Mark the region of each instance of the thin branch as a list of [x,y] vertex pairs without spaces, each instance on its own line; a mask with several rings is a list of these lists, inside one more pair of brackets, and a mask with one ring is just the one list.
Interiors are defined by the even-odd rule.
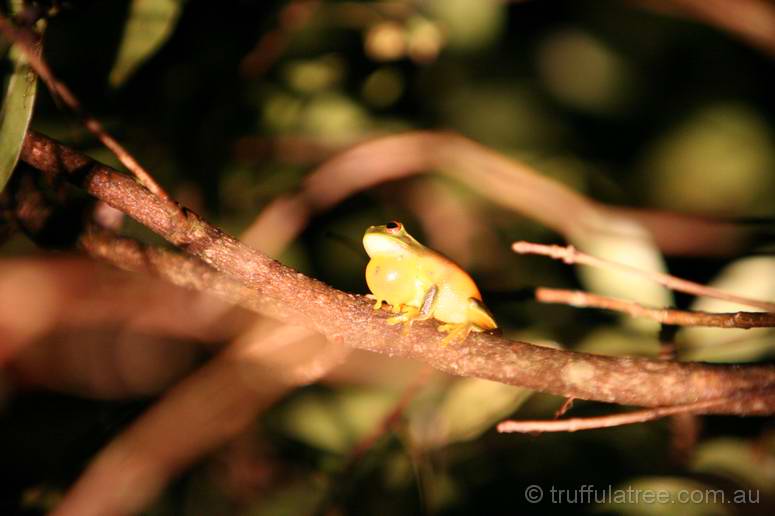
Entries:
[[292,35],[306,25],[319,8],[320,0],[293,0],[287,5],[283,7],[278,15],[278,26],[262,35],[255,47],[243,59],[240,65],[240,69],[243,76],[249,79],[254,79],[267,72],[277,60],[288,45]]
[[[21,159],[46,174],[63,176],[76,185],[125,213],[174,244],[218,270],[220,274],[194,260],[159,250],[150,253],[133,241],[105,242],[104,254],[114,256],[114,260],[143,268],[167,267],[166,274],[199,284],[203,290],[232,297],[243,305],[284,321],[314,329],[332,341],[371,351],[423,361],[437,369],[454,375],[482,378],[568,397],[653,407],[724,398],[728,403],[710,406],[707,410],[718,413],[769,414],[775,412],[775,398],[768,389],[775,389],[775,367],[771,365],[737,366],[666,362],[641,358],[603,356],[553,349],[506,339],[487,333],[471,334],[460,344],[444,347],[434,321],[420,321],[408,332],[384,322],[390,315],[385,311],[374,311],[368,298],[339,291],[282,265],[205,222],[193,212],[174,210],[134,180],[44,136],[29,131],[22,150]],[[733,397],[737,393],[755,390],[767,393]]]
[[565,400],[558,410],[554,414],[554,419],[558,419],[568,412],[572,408],[574,404],[575,398],[570,397],[565,399]]
[[512,245],[512,249],[519,254],[533,254],[540,255],[563,261],[567,264],[581,264],[599,268],[617,270],[643,277],[661,284],[673,290],[699,296],[704,296],[755,307],[771,312],[775,312],[775,303],[747,298],[726,292],[667,274],[643,270],[624,264],[592,256],[577,250],[574,246],[544,245],[519,240]]
[[35,49],[37,36],[26,30],[15,26],[6,18],[0,15],[0,30],[8,39],[16,44],[25,55],[30,65],[46,85],[55,99],[59,99],[66,105],[79,117],[86,128],[100,140],[145,187],[171,205],[175,203],[149,172],[145,170],[123,146],[109,134],[100,121],[85,111],[80,102],[66,84],[56,78],[48,65],[39,53]]
[[408,406],[418,393],[422,387],[426,385],[433,370],[426,367],[410,382],[394,405],[375,428],[355,445],[352,450],[345,470],[349,470],[366,452],[374,446],[379,439],[393,428],[398,422]]
[[354,468],[363,457],[377,442],[381,438],[395,427],[408,406],[418,393],[427,383],[433,371],[430,367],[424,367],[405,387],[400,397],[377,425],[353,447],[345,464],[341,470],[331,482],[331,487],[327,495],[320,502],[312,514],[317,515],[330,514],[330,508],[341,491],[346,479],[350,476]]
[[625,313],[633,317],[647,318],[665,324],[684,326],[697,326],[746,329],[762,327],[775,327],[775,313],[758,312],[713,313],[698,311],[689,311],[673,309],[648,307],[631,301],[618,299],[581,291],[544,288],[536,288],[535,296],[538,301],[546,303],[552,303],[565,304],[577,307],[606,309]]
[[646,422],[678,414],[691,413],[701,413],[718,406],[728,403],[730,399],[715,399],[680,405],[661,407],[603,416],[580,418],[573,418],[562,420],[508,420],[497,424],[497,431],[501,433],[566,432],[606,428]]

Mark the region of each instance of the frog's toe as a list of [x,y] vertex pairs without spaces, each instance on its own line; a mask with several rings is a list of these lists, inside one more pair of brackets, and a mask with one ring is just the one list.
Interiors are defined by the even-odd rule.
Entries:
[[446,347],[448,344],[463,342],[473,328],[471,324],[465,323],[461,323],[453,324],[449,323],[438,326],[438,331],[448,333],[448,335],[443,338],[441,342],[442,347]]
[[404,323],[404,332],[408,331],[411,327],[413,321],[417,319],[421,316],[419,310],[414,307],[409,306],[405,306],[404,311],[395,316],[388,318],[386,322],[391,325],[400,324]]
[[391,317],[386,320],[386,323],[390,325],[394,325],[403,323],[407,321],[403,315],[399,315],[397,316]]

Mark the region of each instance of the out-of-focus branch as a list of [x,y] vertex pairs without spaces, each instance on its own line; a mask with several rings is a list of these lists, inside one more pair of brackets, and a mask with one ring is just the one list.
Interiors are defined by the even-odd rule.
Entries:
[[[329,361],[326,367],[320,367],[320,355],[342,357],[337,351],[332,354],[320,337],[306,328],[274,324],[264,324],[260,338],[240,338],[227,350],[174,388],[126,431],[99,453],[52,515],[58,516],[72,515],[133,514],[144,508],[178,471],[247,428],[261,410],[275,401],[292,387],[315,380],[339,361]],[[286,370],[276,361],[278,348],[290,348],[281,352],[293,366]],[[299,353],[306,355],[300,361]]]
[[241,62],[240,69],[243,76],[252,79],[264,74],[279,57],[288,44],[292,34],[304,26],[318,9],[321,0],[295,0],[284,6],[278,16],[278,26],[262,35],[255,47]]
[[577,418],[546,420],[509,420],[501,422],[496,426],[499,433],[565,432],[573,432],[581,430],[599,429],[646,422],[678,414],[703,413],[716,406],[728,403],[729,399],[718,399],[716,400],[707,400],[689,404],[654,408],[611,415],[583,418]]
[[664,324],[684,326],[700,326],[730,328],[742,328],[747,329],[761,327],[775,327],[775,313],[757,312],[713,313],[649,307],[630,301],[617,299],[582,291],[544,288],[536,288],[535,298],[539,301],[547,303],[553,303],[566,304],[577,307],[599,308],[626,313],[633,317],[648,318]]
[[62,101],[81,119],[84,126],[102,142],[120,161],[128,170],[132,172],[145,187],[171,205],[175,205],[166,192],[155,180],[151,174],[114,138],[109,134],[100,121],[84,110],[80,102],[68,86],[56,78],[48,65],[39,53],[35,49],[37,35],[27,30],[15,26],[6,18],[0,15],[0,31],[11,41],[18,45],[25,55],[33,69],[47,86],[54,98]]
[[747,298],[726,292],[667,274],[643,270],[623,264],[589,255],[578,250],[571,246],[548,245],[519,241],[512,244],[512,249],[519,254],[535,254],[549,257],[557,260],[561,260],[567,264],[580,264],[605,269],[621,271],[641,276],[661,284],[672,290],[679,291],[698,296],[705,296],[759,308],[771,312],[775,312],[775,303]]
[[636,4],[664,13],[687,16],[715,26],[730,33],[771,56],[775,58],[775,7],[772,3],[765,0],[736,0],[732,2],[725,0],[637,0]]
[[15,383],[104,398],[117,398],[153,394],[190,367],[202,344],[220,343],[240,331],[249,317],[242,309],[212,325],[200,316],[202,310],[187,290],[145,275],[129,274],[84,258],[50,256],[44,259],[7,259],[0,262],[0,367],[11,366]]
[[[279,198],[268,206],[245,234],[246,241],[272,255],[285,248],[301,231],[311,215],[331,208],[350,195],[381,183],[429,172],[439,172],[459,181],[493,202],[542,224],[560,233],[571,241],[573,237],[612,231],[610,222],[613,217],[642,222],[649,229],[661,250],[667,253],[716,254],[735,250],[748,236],[748,230],[730,224],[679,214],[655,214],[651,212],[602,205],[537,172],[527,165],[499,154],[465,137],[452,133],[424,131],[381,137],[359,144],[327,161],[305,179],[299,191]],[[691,235],[691,247],[687,248],[685,235]],[[678,238],[674,232],[676,226],[682,230]]]
[[[722,366],[658,361],[640,358],[599,356],[546,348],[487,334],[474,334],[455,346],[441,347],[442,336],[431,321],[416,323],[410,333],[386,324],[387,312],[373,310],[367,298],[339,291],[284,266],[210,225],[190,211],[171,210],[163,201],[133,180],[44,136],[29,132],[22,152],[23,160],[48,175],[60,175],[118,209],[221,272],[217,273],[193,260],[166,253],[163,259],[170,266],[169,275],[194,275],[211,292],[232,295],[235,300],[278,319],[311,328],[325,335],[330,341],[372,351],[424,361],[437,369],[456,375],[483,378],[565,396],[644,406],[665,406],[725,398],[730,402],[708,407],[709,412],[745,414],[775,413],[775,398],[767,390],[775,387],[775,366]],[[147,253],[135,245],[120,249],[105,249],[106,254],[116,254],[117,261],[147,262]],[[734,398],[740,392],[753,393]]]

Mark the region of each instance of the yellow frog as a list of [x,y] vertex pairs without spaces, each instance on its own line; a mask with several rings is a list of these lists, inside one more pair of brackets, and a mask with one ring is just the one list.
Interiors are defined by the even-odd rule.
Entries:
[[443,341],[444,345],[453,340],[462,340],[472,331],[480,332],[495,329],[497,325],[488,309],[483,304],[481,295],[475,283],[467,273],[451,260],[421,244],[408,233],[400,222],[392,221],[385,225],[368,227],[363,238],[364,248],[371,259],[366,268],[366,281],[372,293],[369,297],[375,300],[374,309],[379,310],[386,301],[397,315],[388,319],[388,324],[410,323],[415,320],[425,320],[432,317],[444,323],[438,329],[449,334]]

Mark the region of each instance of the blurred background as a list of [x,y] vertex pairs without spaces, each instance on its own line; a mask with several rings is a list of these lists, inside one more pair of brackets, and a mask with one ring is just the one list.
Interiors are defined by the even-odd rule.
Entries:
[[[642,215],[674,212],[721,221],[735,229],[663,258],[670,273],[764,299],[775,300],[775,266],[772,239],[775,210],[775,5],[768,1],[696,2],[685,0],[549,0],[241,1],[219,2],[159,0],[100,2],[56,2],[45,32],[44,56],[56,74],[181,204],[298,270],[347,292],[366,293],[361,235],[367,226],[400,219],[418,239],[452,257],[474,276],[506,337],[583,351],[620,355],[659,356],[658,329],[602,312],[534,302],[533,287],[596,288],[595,279],[579,279],[567,264],[510,252],[514,239],[563,244],[569,236],[531,216],[515,212],[459,178],[478,178],[475,164],[444,162],[445,148],[423,147],[424,174],[390,174],[404,153],[369,155],[350,172],[367,187],[341,186],[342,194],[313,195],[340,186],[310,179],[319,166],[355,145],[414,130],[451,131],[479,143],[598,203],[635,208]],[[353,352],[317,377],[290,388],[272,387],[270,373],[249,403],[246,420],[188,458],[143,510],[145,514],[491,514],[605,512],[621,514],[772,514],[775,497],[775,434],[770,418],[686,417],[614,429],[537,436],[496,434],[494,424],[505,418],[551,418],[564,400],[494,383],[425,373],[419,364]],[[276,334],[298,343],[312,337],[284,336],[282,328],[258,326],[250,315],[139,274],[124,273],[82,258],[62,230],[56,239],[36,243],[19,231],[0,248],[0,334],[15,351],[0,355],[0,467],[9,476],[0,486],[0,514],[41,514],[56,504],[101,449],[148,414],[181,409],[163,402],[235,343]],[[644,504],[529,505],[522,492],[530,484],[568,489],[591,484],[598,488],[757,490],[757,504],[694,504],[677,508]],[[676,334],[679,359],[724,362],[772,362],[773,332],[693,329]],[[120,169],[118,161],[39,85],[32,128]],[[206,412],[227,386],[196,392],[168,435],[185,435],[232,416]],[[418,387],[391,429],[360,454],[352,452],[400,401],[408,386]],[[663,301],[684,308],[726,311],[734,308],[678,296]],[[157,236],[128,219],[122,232],[154,245],[165,245]],[[622,408],[577,401],[570,416],[597,415]],[[10,319],[53,307],[17,332]],[[379,181],[368,177],[381,164],[388,170]],[[281,364],[303,360],[295,347]]]

